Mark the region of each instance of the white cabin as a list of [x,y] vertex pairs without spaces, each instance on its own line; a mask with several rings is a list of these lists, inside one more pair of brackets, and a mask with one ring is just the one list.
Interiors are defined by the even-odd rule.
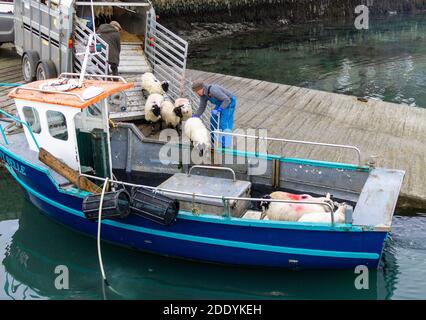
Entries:
[[108,112],[108,97],[119,92],[129,89],[134,85],[119,77],[116,81],[103,81],[91,79],[85,79],[81,88],[77,87],[78,81],[75,74],[65,74],[56,79],[36,81],[17,88],[10,93],[9,97],[14,99],[20,118],[28,124],[28,128],[24,126],[25,135],[31,150],[38,152],[41,147],[73,169],[82,173],[90,173],[102,177],[112,177],[110,142]]

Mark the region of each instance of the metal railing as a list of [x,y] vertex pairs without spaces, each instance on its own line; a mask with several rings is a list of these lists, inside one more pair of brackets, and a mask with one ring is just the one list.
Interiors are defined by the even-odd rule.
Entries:
[[188,46],[188,42],[184,40],[171,31],[160,24],[156,20],[156,13],[152,7],[147,13],[147,19],[145,39],[145,54],[152,68],[154,75],[161,81],[169,81],[169,90],[168,95],[174,100],[180,97],[184,97],[185,76],[187,60]]
[[359,148],[355,146],[325,143],[307,141],[299,140],[295,140],[279,138],[264,137],[252,135],[248,135],[229,132],[219,131],[213,131],[212,133],[219,135],[217,136],[224,135],[236,137],[242,137],[248,139],[252,139],[256,140],[261,141],[281,142],[281,153],[283,153],[283,147],[285,143],[295,144],[308,145],[324,147],[329,147],[334,148],[351,150],[356,152],[357,156],[357,166],[360,167],[362,166],[362,159],[361,152]]
[[[190,102],[194,113],[198,108],[199,102],[199,98],[192,90],[192,80],[186,78],[186,71],[188,48],[188,42],[184,40],[157,22],[155,12],[152,7],[147,13],[147,22],[145,40],[145,54],[151,65],[154,75],[161,81],[169,81],[169,90],[168,94],[174,101],[178,98],[187,98]],[[209,102],[206,110],[201,117],[202,121],[210,131],[210,114],[211,106]],[[219,121],[213,120],[213,124],[217,129]]]
[[193,169],[200,169],[215,170],[219,170],[231,172],[233,176],[233,180],[235,183],[236,179],[236,175],[234,170],[230,168],[226,167],[218,167],[210,166],[198,165],[194,165],[189,169],[188,176],[191,176],[191,173]]
[[[91,74],[86,74],[88,73],[84,74],[84,78],[91,79],[95,78],[103,80],[107,80],[109,79],[113,80],[115,79],[119,80],[124,83],[128,83],[127,81],[124,77],[120,76],[107,75]],[[68,78],[66,79],[77,79],[82,75],[78,73],[72,73],[64,72],[64,73],[59,74],[58,79]]]
[[[38,143],[33,133],[32,128],[28,123],[19,119],[0,109],[0,114],[4,114],[3,115],[17,123],[18,123],[26,127],[32,138],[38,150],[40,150],[39,144]],[[0,130],[5,143],[7,145],[9,144],[7,138],[6,134],[3,129],[0,123]]]
[[[82,96],[77,93],[73,92],[60,91],[56,90],[42,89],[30,87],[23,85],[18,87],[17,87],[10,92],[12,93],[16,93],[20,90],[25,90],[46,93],[53,93],[67,95],[77,97],[81,102],[85,102],[86,101]],[[91,78],[112,79],[117,79],[124,83],[128,83],[127,82],[123,77],[119,76],[104,75],[92,74],[86,74],[85,73],[84,78],[91,79]],[[82,75],[81,74],[75,73],[61,73],[58,78],[59,79],[65,79],[63,78],[71,79],[78,78]]]
[[38,92],[47,93],[53,93],[67,95],[77,97],[81,102],[85,102],[86,101],[83,97],[76,93],[62,91],[52,90],[42,89],[23,86],[22,86],[14,89],[11,93],[11,94],[16,93],[20,90],[25,90]]
[[[240,197],[220,196],[201,194],[161,188],[119,181],[112,179],[108,179],[109,182],[115,184],[125,186],[140,188],[144,188],[152,191],[158,193],[165,195],[182,195],[191,196],[193,199],[200,198],[222,200],[224,207],[224,215],[230,219],[229,210],[226,208],[230,208],[229,201],[238,201],[271,202],[276,202],[292,204],[308,204],[321,205],[328,208],[330,211],[332,224],[334,225],[334,209],[333,205],[328,202],[308,201],[283,200],[279,199],[255,198]],[[83,177],[96,180],[105,182],[106,178],[98,177],[80,173],[77,179],[77,187],[80,191],[80,179]]]
[[[98,36],[97,36],[95,41],[101,45],[101,50],[95,55],[90,55],[88,62],[87,71],[93,74],[107,75],[109,72],[109,65],[108,61],[109,47],[107,43]],[[85,49],[94,30],[92,30],[82,23],[77,19],[75,19],[74,30],[74,36],[76,44],[75,49],[77,51],[84,52]],[[80,73],[82,68],[84,57],[84,55],[74,54],[74,72]]]

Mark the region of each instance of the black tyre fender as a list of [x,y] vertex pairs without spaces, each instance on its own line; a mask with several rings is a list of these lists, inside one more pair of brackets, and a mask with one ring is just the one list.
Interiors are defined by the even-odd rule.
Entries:
[[24,79],[25,82],[30,82],[35,80],[36,78],[36,72],[37,64],[39,60],[39,56],[38,52],[34,51],[25,51],[22,57],[22,72]]
[[36,76],[37,80],[43,80],[47,79],[56,78],[57,77],[57,73],[56,68],[54,64],[51,60],[42,60],[38,63],[36,71]]

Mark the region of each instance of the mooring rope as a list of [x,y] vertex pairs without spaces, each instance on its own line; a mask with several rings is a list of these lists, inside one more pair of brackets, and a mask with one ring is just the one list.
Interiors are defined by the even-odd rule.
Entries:
[[102,289],[104,298],[106,301],[106,296],[104,288],[104,285],[108,285],[107,286],[111,291],[120,296],[122,296],[119,292],[114,289],[109,283],[107,279],[103,264],[103,262],[101,250],[101,217],[103,205],[104,195],[107,189],[107,188],[109,180],[108,176],[105,180],[102,190],[99,208],[98,217],[98,221],[97,242],[97,248],[99,264],[103,280],[102,283]]
[[104,195],[106,191],[109,180],[108,176],[105,180],[101,195],[99,208],[98,215],[98,221],[97,240],[97,244],[98,258],[102,277],[106,285],[109,286],[103,265],[103,259],[102,261],[100,234],[101,236],[101,221],[102,221],[101,217],[103,205]]

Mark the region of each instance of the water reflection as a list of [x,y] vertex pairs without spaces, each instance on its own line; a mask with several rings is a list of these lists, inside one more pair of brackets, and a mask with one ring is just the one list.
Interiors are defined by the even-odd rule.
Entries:
[[219,39],[192,46],[189,62],[191,68],[240,76],[340,93],[373,98],[415,106],[426,107],[426,89],[425,85],[426,73],[426,15],[398,16],[372,22],[369,30],[357,31],[352,23],[335,25],[318,24],[295,26],[289,30],[277,32],[261,32]]

